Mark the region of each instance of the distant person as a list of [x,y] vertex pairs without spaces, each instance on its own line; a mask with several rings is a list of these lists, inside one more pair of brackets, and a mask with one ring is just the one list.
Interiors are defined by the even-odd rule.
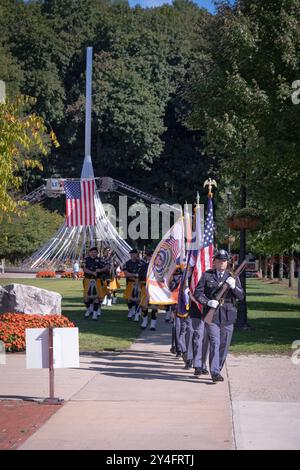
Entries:
[[79,265],[78,261],[75,261],[73,265],[73,279],[79,279]]
[[116,292],[120,287],[117,277],[117,273],[116,271],[118,267],[118,263],[112,250],[108,246],[104,251],[103,259],[108,267],[108,271],[105,277],[105,285],[107,289],[107,294],[103,300],[102,305],[112,306],[112,304],[116,304],[117,302]]
[[139,271],[142,265],[142,261],[140,259],[138,250],[132,249],[130,252],[130,259],[124,264],[123,269],[125,275],[126,281],[126,288],[124,293],[124,297],[127,302],[128,308],[128,320],[132,320],[132,316],[134,318],[139,308],[139,300],[136,295],[138,292],[138,285]]
[[156,331],[157,317],[158,309],[156,305],[149,305],[149,301],[147,293],[146,284],[147,273],[148,269],[153,253],[152,251],[146,251],[144,255],[144,260],[139,271],[139,275],[140,293],[141,291],[140,300],[140,306],[142,310],[142,321],[141,328],[146,329],[148,325],[148,309],[151,308],[151,316],[150,331]]

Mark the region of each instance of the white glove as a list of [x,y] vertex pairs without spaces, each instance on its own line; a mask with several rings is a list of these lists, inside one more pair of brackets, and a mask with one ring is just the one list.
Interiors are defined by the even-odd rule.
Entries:
[[226,282],[229,286],[231,289],[235,289],[236,285],[236,280],[232,277],[228,277],[226,280]]
[[219,306],[219,302],[216,300],[209,300],[207,303],[208,306],[213,308],[215,309]]

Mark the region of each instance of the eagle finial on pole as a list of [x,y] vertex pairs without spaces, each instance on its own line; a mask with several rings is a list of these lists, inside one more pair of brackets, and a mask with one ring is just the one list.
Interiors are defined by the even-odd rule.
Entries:
[[208,186],[208,197],[212,198],[213,196],[212,189],[213,185],[215,187],[217,187],[217,185],[216,181],[210,178],[208,178],[204,183],[203,187],[206,188],[204,187]]

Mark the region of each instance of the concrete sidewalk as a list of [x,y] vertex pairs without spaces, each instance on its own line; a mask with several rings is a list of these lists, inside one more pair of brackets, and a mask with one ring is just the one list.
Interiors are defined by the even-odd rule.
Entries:
[[[68,400],[65,405],[22,445],[20,449],[96,449],[117,450],[130,449],[155,450],[235,449],[234,444],[229,390],[226,376],[224,383],[213,384],[209,376],[193,377],[193,370],[185,372],[183,361],[174,357],[169,351],[170,345],[170,325],[164,323],[163,319],[159,317],[157,333],[146,330],[127,352],[119,353],[107,353],[93,357],[82,357],[81,368],[77,370],[56,371],[57,395]],[[47,394],[47,373],[39,382],[36,377],[47,371],[24,371],[20,359],[8,359],[14,363],[14,367],[7,376],[6,386],[1,379],[0,395],[7,394],[41,396]]]
[[[288,356],[229,356],[224,374],[225,383],[213,384],[209,376],[193,377],[193,371],[184,371],[183,362],[170,353],[170,327],[159,318],[157,332],[145,331],[129,350],[121,353],[107,353],[91,356],[82,355],[80,369],[59,369],[55,371],[55,395],[66,400],[65,405],[22,445],[20,449],[89,449],[122,450],[133,449],[149,450],[254,449],[300,449],[300,364],[295,365]],[[48,370],[26,370],[25,354],[7,354],[7,365],[0,365],[0,398],[42,399],[48,396]]]
[[300,364],[293,363],[290,356],[281,356],[245,355],[235,356],[229,355],[227,362],[227,367],[230,386],[233,413],[234,431],[236,438],[236,446],[238,450],[300,450]]

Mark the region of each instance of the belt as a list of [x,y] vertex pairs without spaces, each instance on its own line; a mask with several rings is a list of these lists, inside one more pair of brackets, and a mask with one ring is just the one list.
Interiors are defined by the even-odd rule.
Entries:
[[220,304],[221,306],[225,304],[234,304],[234,300],[222,300],[224,301],[220,301]]

